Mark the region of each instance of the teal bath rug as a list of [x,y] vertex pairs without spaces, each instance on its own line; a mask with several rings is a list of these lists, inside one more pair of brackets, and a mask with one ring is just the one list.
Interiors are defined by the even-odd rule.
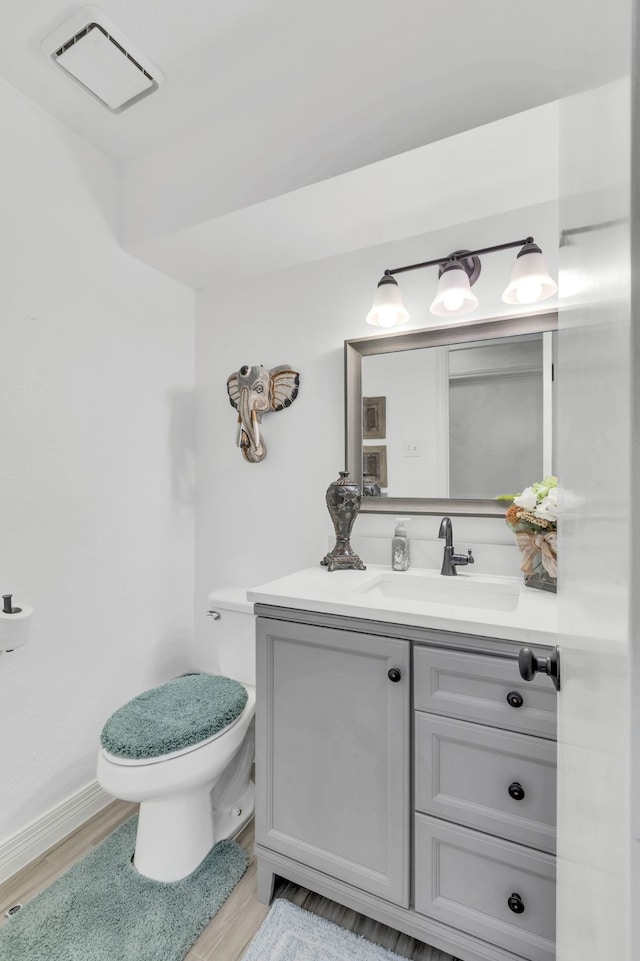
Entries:
[[269,913],[241,961],[405,961],[407,960],[335,924],[308,912],[284,899],[275,900]]
[[181,961],[245,872],[248,862],[246,852],[235,842],[224,840],[218,843],[194,872],[185,879],[170,883],[153,881],[140,875],[131,862],[135,844],[137,816],[123,824],[98,846],[0,927],[0,960],[5,961]]

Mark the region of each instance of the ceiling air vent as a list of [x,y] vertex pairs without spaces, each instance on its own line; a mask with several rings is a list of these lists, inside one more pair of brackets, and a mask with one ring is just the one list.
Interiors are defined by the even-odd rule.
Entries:
[[42,48],[49,59],[63,70],[74,81],[115,114],[120,113],[155,91],[164,80],[164,75],[94,6],[84,6],[43,41]]

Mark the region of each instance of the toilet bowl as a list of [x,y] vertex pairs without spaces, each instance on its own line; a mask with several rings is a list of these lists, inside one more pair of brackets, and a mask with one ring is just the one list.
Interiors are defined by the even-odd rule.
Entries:
[[[209,598],[213,616],[214,652],[205,655],[206,666],[219,666],[219,671],[181,678],[139,696],[112,715],[102,731],[103,746],[98,754],[97,779],[104,790],[115,797],[140,803],[137,834],[133,864],[142,875],[164,883],[178,880],[193,872],[218,840],[235,835],[252,816],[254,808],[254,787],[250,778],[254,756],[255,674],[255,652],[253,606],[246,601],[246,590],[228,589],[213,592]],[[216,711],[216,705],[207,703],[204,714],[212,714],[212,727],[222,719],[223,727],[198,740],[209,718],[192,717],[175,736],[175,717],[162,718],[164,691],[179,688],[181,697],[188,697],[191,685],[195,695],[224,688],[225,684],[241,692],[242,702],[237,702],[233,719],[224,724],[225,711]],[[127,738],[112,748],[114,722],[124,715],[128,723]],[[175,749],[156,754],[146,741],[162,745],[165,727],[176,738]],[[149,703],[155,711],[149,724],[142,714]],[[141,740],[145,745],[145,756],[140,756],[136,744]],[[146,724],[145,733],[135,731],[136,724]],[[158,732],[152,728],[156,718]]]

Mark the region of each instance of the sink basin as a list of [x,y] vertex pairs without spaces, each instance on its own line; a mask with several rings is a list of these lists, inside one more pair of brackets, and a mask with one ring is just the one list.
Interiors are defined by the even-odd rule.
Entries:
[[423,572],[419,574],[387,572],[379,575],[372,581],[362,587],[360,593],[369,597],[374,604],[376,599],[393,599],[415,601],[425,603],[499,611],[516,611],[520,593],[520,584],[516,579],[511,583],[492,580],[479,575],[461,574],[450,577],[445,577],[436,572]]

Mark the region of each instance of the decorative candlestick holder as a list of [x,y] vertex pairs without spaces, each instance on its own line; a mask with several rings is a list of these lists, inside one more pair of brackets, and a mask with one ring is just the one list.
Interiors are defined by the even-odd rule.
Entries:
[[336,536],[336,544],[332,551],[326,555],[320,563],[328,568],[328,571],[351,569],[366,570],[366,566],[351,547],[349,539],[353,525],[361,506],[361,491],[359,485],[349,480],[349,471],[340,471],[340,477],[329,486],[326,493],[326,503],[333,523]]

